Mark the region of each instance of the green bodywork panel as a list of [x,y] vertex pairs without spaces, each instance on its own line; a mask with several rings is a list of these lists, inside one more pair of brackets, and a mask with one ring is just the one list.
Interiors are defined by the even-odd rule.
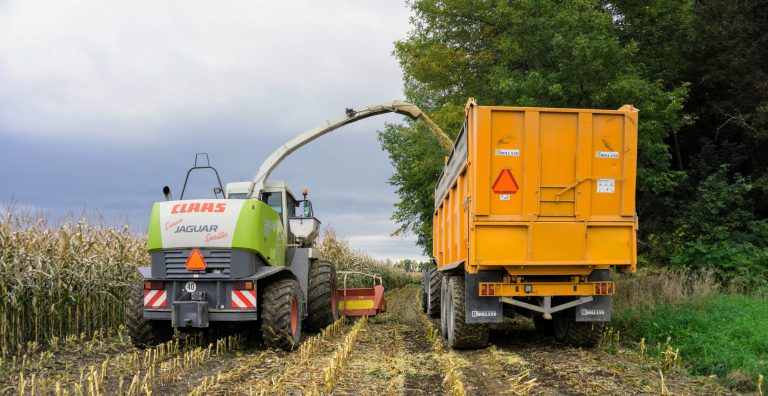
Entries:
[[[259,255],[270,265],[279,266],[285,265],[286,244],[287,238],[286,231],[277,211],[259,200],[216,200],[202,201],[199,205],[192,201],[159,202],[154,204],[150,217],[147,244],[147,250],[151,252],[166,249],[193,248],[231,248],[251,251]],[[186,205],[197,205],[196,210],[210,204],[210,210],[183,211]],[[216,209],[220,205],[228,209],[218,214]]]
[[232,242],[232,248],[251,250],[261,255],[270,265],[281,266],[285,265],[286,236],[284,227],[278,213],[266,204],[258,200],[246,200],[240,212]]
[[162,239],[160,229],[160,203],[154,203],[151,213],[148,232],[147,249],[150,252],[162,249]]

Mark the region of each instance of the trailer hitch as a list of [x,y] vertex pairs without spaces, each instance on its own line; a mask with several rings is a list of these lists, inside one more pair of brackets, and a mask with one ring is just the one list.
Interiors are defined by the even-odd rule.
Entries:
[[594,301],[592,296],[584,296],[576,300],[552,307],[551,302],[553,297],[549,296],[543,297],[543,302],[542,306],[527,303],[511,298],[505,297],[501,298],[501,302],[508,304],[528,309],[533,311],[542,313],[544,319],[551,320],[552,318],[552,313],[558,312],[564,310]]

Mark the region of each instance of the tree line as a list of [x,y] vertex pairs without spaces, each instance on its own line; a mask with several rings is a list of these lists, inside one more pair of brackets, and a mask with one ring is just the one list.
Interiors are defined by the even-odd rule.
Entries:
[[[493,1],[415,0],[408,3],[413,12],[412,29],[407,37],[395,43],[394,55],[403,67],[405,98],[426,110],[443,129],[455,137],[463,122],[466,99],[473,96],[483,105],[566,107],[615,109],[629,103],[640,109],[637,210],[640,219],[639,246],[642,260],[653,264],[716,269],[724,280],[750,287],[768,284],[768,94],[768,1],[744,0],[616,0],[503,0]],[[392,216],[403,230],[425,236],[419,240],[426,254],[431,254],[433,193],[446,153],[418,121],[387,125],[378,137],[396,169],[389,182],[395,186],[400,199]]]

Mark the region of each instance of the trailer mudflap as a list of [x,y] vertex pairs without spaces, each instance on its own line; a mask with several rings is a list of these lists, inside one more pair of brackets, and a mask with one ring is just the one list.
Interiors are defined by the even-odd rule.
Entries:
[[576,322],[584,322],[605,321],[607,322],[611,320],[611,300],[610,296],[602,295],[604,296],[593,296],[592,301],[578,306],[574,309],[576,317],[575,318]]
[[471,274],[465,271],[465,317],[466,323],[472,324],[487,323],[501,323],[503,320],[503,304],[499,297],[489,297],[481,296],[479,286],[480,282],[502,282],[504,272],[498,271],[479,271],[475,274]]
[[172,326],[175,328],[183,328],[187,327],[200,328],[205,328],[209,327],[208,308],[207,302],[203,301],[175,301],[172,306]]

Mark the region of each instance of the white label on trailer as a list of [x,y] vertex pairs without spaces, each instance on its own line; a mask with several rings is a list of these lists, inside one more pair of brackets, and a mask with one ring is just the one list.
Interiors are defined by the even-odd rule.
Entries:
[[478,311],[474,310],[472,311],[471,312],[471,316],[474,317],[493,317],[497,316],[497,312],[495,311]]
[[500,196],[500,200],[505,201],[509,201],[511,199],[511,195],[509,194],[501,194]]
[[598,179],[597,182],[597,193],[614,193],[615,191],[615,179]]
[[495,155],[498,156],[514,156],[516,157],[520,155],[520,150],[518,149],[496,149],[495,151]]
[[619,158],[619,153],[617,152],[597,151],[596,154],[596,158]]

